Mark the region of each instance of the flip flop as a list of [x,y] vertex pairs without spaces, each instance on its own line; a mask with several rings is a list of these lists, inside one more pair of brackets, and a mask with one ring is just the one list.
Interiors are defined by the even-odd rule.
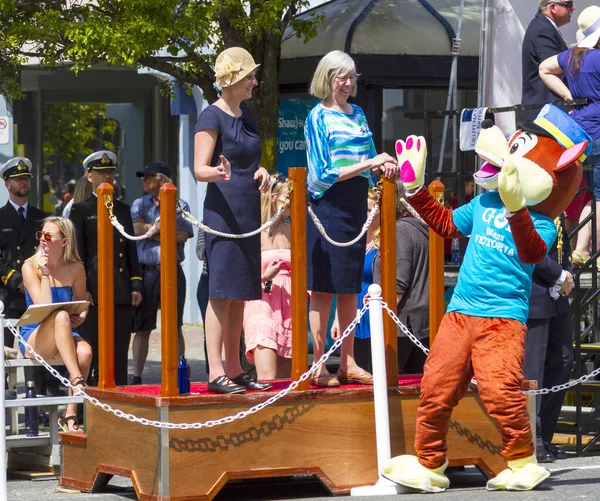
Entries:
[[572,252],[572,256],[571,260],[573,265],[576,266],[580,267],[584,265],[589,259],[584,256],[580,251],[575,250],[573,251]]
[[73,422],[74,432],[78,432],[80,429],[76,415],[70,415],[72,416],[68,416],[60,417],[58,420],[58,425],[62,430],[64,432],[71,432],[68,425],[69,421]]

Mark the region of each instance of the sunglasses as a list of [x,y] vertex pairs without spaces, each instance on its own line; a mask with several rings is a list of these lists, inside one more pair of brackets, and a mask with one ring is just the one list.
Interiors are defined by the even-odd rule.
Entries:
[[287,178],[285,176],[281,175],[275,175],[272,180],[271,189],[273,189],[279,184],[287,182]]
[[37,231],[39,232],[36,232],[35,236],[37,240],[41,240],[43,239],[48,242],[52,241],[53,237],[53,235],[49,233],[41,231]]
[[573,7],[574,3],[574,1],[572,0],[568,0],[570,1],[560,2],[550,2],[555,4],[566,8],[566,9],[570,9]]

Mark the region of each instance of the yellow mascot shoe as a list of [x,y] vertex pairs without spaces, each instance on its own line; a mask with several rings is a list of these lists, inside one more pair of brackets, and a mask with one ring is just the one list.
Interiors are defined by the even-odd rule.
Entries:
[[436,493],[445,491],[449,486],[449,480],[444,473],[448,465],[448,461],[438,468],[431,470],[421,465],[416,457],[411,455],[402,455],[391,459],[382,469],[382,476],[395,483],[411,488],[425,492],[429,492]]
[[538,464],[535,454],[529,457],[513,461],[509,461],[507,463],[513,474],[505,489],[510,490],[516,490],[520,491],[531,490],[537,487],[546,479],[550,476],[550,472]]
[[491,491],[496,490],[502,490],[506,489],[508,485],[512,478],[513,474],[512,470],[508,469],[505,469],[495,477],[489,480],[486,485],[486,489]]

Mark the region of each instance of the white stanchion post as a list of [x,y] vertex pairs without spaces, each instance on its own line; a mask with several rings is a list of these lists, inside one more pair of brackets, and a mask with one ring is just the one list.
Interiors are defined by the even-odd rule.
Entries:
[[391,459],[390,431],[388,407],[388,395],[385,353],[385,346],[383,325],[382,290],[378,284],[373,284],[368,288],[369,298],[369,307],[371,342],[373,374],[374,409],[377,453],[377,468],[379,475],[377,482],[371,486],[356,487],[351,489],[351,496],[372,496],[397,494],[403,492],[398,485],[382,477],[380,472],[384,464]]
[[[0,401],[2,410],[0,413],[0,452],[2,459],[2,464],[0,468],[0,501],[7,501],[7,473],[6,468],[7,464],[6,443],[6,418],[5,397],[6,391],[4,387],[0,393]],[[4,308],[4,304],[0,300],[0,344],[4,351],[4,316],[3,312]],[[2,381],[4,384],[6,380],[5,369],[5,363],[4,352],[0,358],[0,366],[3,377]]]

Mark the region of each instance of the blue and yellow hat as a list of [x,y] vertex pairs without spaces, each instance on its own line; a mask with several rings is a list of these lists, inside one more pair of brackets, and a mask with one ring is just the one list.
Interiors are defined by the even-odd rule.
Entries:
[[585,131],[571,116],[552,104],[546,104],[539,113],[533,123],[546,130],[559,144],[568,149],[587,140],[588,144],[587,148],[577,160],[583,162],[591,152],[593,140]]

